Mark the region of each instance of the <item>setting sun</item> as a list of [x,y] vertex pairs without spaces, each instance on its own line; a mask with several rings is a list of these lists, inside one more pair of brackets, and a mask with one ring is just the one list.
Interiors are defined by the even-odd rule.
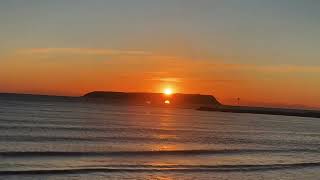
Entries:
[[166,88],[165,90],[164,88],[164,93],[165,95],[169,95],[173,94],[173,92],[171,88]]

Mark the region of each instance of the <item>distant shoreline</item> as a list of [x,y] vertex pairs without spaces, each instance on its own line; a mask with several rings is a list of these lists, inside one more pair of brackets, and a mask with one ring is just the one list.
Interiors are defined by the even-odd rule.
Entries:
[[223,105],[216,107],[201,107],[197,108],[197,110],[202,111],[211,111],[220,112],[239,113],[259,114],[274,115],[292,116],[299,117],[303,117],[320,118],[320,111],[314,110],[293,109],[276,108],[258,107],[235,106],[232,106]]
[[[223,105],[217,101],[214,97],[209,95],[189,94],[177,94],[181,101],[181,98],[188,97],[190,101],[194,102],[202,103],[204,104],[191,104],[191,106],[189,101],[187,106],[183,106],[183,104],[179,104],[177,107],[174,103],[168,106],[164,105],[160,106],[159,103],[151,106],[159,107],[170,107],[181,108],[185,109],[187,107],[200,111],[206,111],[236,113],[262,114],[271,115],[279,115],[288,116],[303,117],[320,118],[320,111],[316,110],[297,109],[279,108],[260,107],[238,106]],[[44,95],[29,94],[11,93],[0,93],[0,100],[10,100],[33,101],[60,101],[83,102],[93,102],[106,104],[129,105],[150,106],[149,104],[144,104],[145,99],[140,102],[141,94],[144,99],[146,94],[150,94],[156,98],[162,97],[162,93],[131,93],[115,92],[103,92],[103,95],[96,92],[92,92],[82,96],[66,96]],[[127,101],[125,96],[123,100],[123,97],[122,93],[126,95],[133,94],[135,98],[137,94],[139,95],[139,101]],[[120,101],[114,101],[114,95],[118,96],[120,94],[121,98]],[[112,101],[110,101],[110,95],[112,95]],[[105,96],[104,98],[105,93],[107,93],[107,100]],[[164,101],[160,98],[160,102]],[[94,99],[90,97],[93,95]],[[179,103],[185,103],[184,101]]]

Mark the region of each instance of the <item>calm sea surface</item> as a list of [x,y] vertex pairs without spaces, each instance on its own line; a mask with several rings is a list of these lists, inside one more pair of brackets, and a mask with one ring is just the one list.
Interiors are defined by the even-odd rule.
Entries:
[[242,114],[211,112],[204,112],[188,109],[158,108],[131,106],[116,106],[99,104],[75,102],[35,101],[0,100],[0,179],[167,179],[320,179],[320,119],[266,115]]

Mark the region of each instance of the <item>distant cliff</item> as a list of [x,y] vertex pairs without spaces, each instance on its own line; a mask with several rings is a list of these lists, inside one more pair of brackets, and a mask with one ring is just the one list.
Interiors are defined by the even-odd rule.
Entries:
[[213,107],[221,105],[216,99],[216,98],[210,95],[190,94],[178,94],[180,93],[169,95],[170,96],[160,93],[134,93],[116,92],[112,92],[94,91],[96,92],[91,92],[83,96],[87,101],[91,101],[109,103],[120,103],[140,105],[151,105],[162,106],[166,105],[167,106],[191,107],[195,107],[206,106]]

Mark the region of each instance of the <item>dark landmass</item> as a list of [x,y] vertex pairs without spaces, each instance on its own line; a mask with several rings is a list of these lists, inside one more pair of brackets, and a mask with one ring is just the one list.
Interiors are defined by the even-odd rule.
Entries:
[[[312,110],[291,109],[279,108],[252,107],[240,106],[234,106],[222,105],[215,97],[210,95],[190,94],[174,94],[170,96],[167,96],[161,93],[135,93],[113,92],[103,92],[95,91],[97,92],[92,92],[85,95],[83,97],[90,101],[112,103],[123,103],[128,104],[157,106],[180,107],[195,108],[201,111],[216,111],[220,112],[241,113],[262,114],[291,116],[306,117],[320,118],[320,111]],[[170,100],[170,105],[163,104],[166,100]]]
[[79,97],[65,96],[44,95],[27,94],[9,93],[0,93],[0,100],[5,100],[22,101],[60,101],[64,102],[67,101],[80,101]]
[[234,106],[220,105],[222,106],[212,107],[203,107],[197,108],[197,110],[204,111],[214,111],[221,112],[240,113],[260,114],[276,115],[293,116],[301,117],[305,117],[320,118],[320,111],[312,110],[293,109],[275,108],[255,107],[238,106]]
[[[170,96],[160,93],[136,93],[116,92],[112,92],[94,91],[96,92],[91,92],[83,96],[87,101],[96,102],[128,104],[138,105],[155,106],[183,107],[196,108],[203,106],[213,107],[222,105],[216,100],[216,98],[210,95],[190,94],[178,94],[180,93],[169,95]],[[165,104],[165,101],[169,101],[171,104]]]
[[[27,94],[5,93],[0,93],[0,101],[6,100],[23,101],[21,102],[34,101],[42,101],[75,102],[87,102],[108,104],[121,105],[130,105],[153,106],[169,107],[182,108],[191,108],[203,111],[230,112],[231,113],[241,113],[262,114],[277,115],[292,116],[305,117],[320,118],[320,111],[314,110],[293,109],[277,108],[256,107],[240,106],[236,106],[222,105],[215,97],[210,95],[192,94],[173,94],[169,96],[165,95],[161,93],[137,93],[115,92],[110,92],[97,91],[88,93],[83,96],[79,97],[61,96],[39,95]],[[165,101],[170,101],[170,104],[166,104]]]

